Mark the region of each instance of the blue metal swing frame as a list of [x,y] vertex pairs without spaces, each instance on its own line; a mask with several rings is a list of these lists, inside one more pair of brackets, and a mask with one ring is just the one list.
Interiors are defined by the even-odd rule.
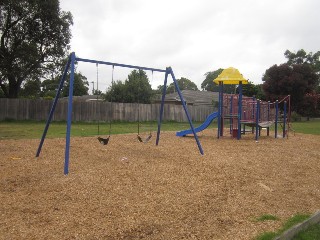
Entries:
[[37,150],[36,157],[39,157],[50,124],[62,89],[69,69],[70,69],[69,91],[68,102],[67,125],[66,137],[65,154],[64,173],[66,176],[69,172],[70,143],[70,138],[72,118],[72,112],[73,90],[74,80],[75,62],[77,61],[107,65],[128,68],[138,69],[157,72],[161,72],[165,73],[164,85],[160,109],[160,116],[158,122],[158,128],[157,132],[156,145],[158,145],[160,140],[161,123],[163,118],[164,104],[166,92],[168,76],[171,75],[177,92],[179,96],[192,131],[198,147],[199,151],[203,156],[204,153],[201,144],[195,130],[189,113],[185,102],[182,94],[177,83],[175,76],[171,67],[167,67],[165,70],[153,68],[131,65],[109,62],[87,59],[76,57],[75,52],[72,52],[69,57],[62,76],[60,80],[59,86],[50,111],[43,133]]

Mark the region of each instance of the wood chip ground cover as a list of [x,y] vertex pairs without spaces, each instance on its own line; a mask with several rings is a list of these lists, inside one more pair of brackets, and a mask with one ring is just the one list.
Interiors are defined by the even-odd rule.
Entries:
[[[177,138],[174,132],[161,132],[160,145],[155,147],[154,140],[146,144],[137,142],[136,134],[114,135],[107,146],[101,145],[95,137],[71,138],[70,159],[70,173],[66,177],[63,172],[65,139],[46,139],[40,157],[36,159],[35,154],[40,140],[0,140],[0,155],[0,239],[240,239],[251,239],[263,231],[276,231],[285,220],[297,213],[312,213],[319,209],[320,203],[319,183],[320,179],[320,136],[297,134],[287,139],[275,139],[271,137],[261,137],[258,143],[254,142],[253,135],[246,135],[240,141],[227,137],[217,140],[214,130],[207,130],[199,134],[205,155],[200,155],[193,137]],[[254,219],[264,214],[269,214],[279,217],[280,221],[271,221],[259,222]]]

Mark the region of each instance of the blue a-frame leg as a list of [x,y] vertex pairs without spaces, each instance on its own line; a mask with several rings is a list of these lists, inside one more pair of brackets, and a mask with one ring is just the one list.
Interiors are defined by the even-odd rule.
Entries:
[[44,141],[50,124],[57,104],[58,99],[60,95],[62,89],[70,66],[71,60],[71,56],[69,56],[68,60],[66,65],[62,76],[60,80],[59,86],[52,106],[46,123],[44,131],[42,135],[41,139],[36,155],[36,157],[39,157]]
[[175,76],[171,67],[168,67],[166,70],[163,93],[162,98],[160,110],[160,120],[158,124],[158,128],[156,144],[157,146],[159,142],[161,124],[162,120],[165,96],[166,92],[167,78],[169,74],[170,74],[172,78],[176,89],[180,98],[182,104],[189,123],[195,139],[199,150],[202,155],[204,154],[201,144],[197,135],[194,128],[191,118],[186,105],[182,94],[176,80]]

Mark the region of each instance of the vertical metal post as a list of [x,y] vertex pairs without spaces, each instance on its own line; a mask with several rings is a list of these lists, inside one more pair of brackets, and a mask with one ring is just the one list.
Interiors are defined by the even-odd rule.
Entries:
[[278,100],[276,100],[275,105],[276,112],[275,115],[275,138],[277,138],[278,123],[278,113],[279,111]]
[[66,176],[69,172],[69,161],[70,141],[71,126],[72,118],[72,114],[73,94],[74,80],[75,60],[75,54],[73,51],[71,54],[71,67],[69,85],[69,90],[68,105],[67,122],[66,141],[65,156],[64,173]]
[[[269,126],[270,118],[270,101],[268,101],[267,117],[268,125]],[[270,127],[269,127],[267,127],[267,136],[269,136],[269,134],[270,130],[269,132]]]
[[70,64],[71,60],[71,56],[69,56],[67,63],[65,66],[65,68],[59,84],[55,98],[49,114],[43,134],[36,154],[36,157],[39,157],[44,141],[50,124],[57,104],[60,94],[64,84],[65,80]]
[[257,100],[256,107],[257,105],[256,110],[256,138],[255,136],[256,141],[258,141],[259,133],[259,126],[260,110],[260,100]]
[[241,118],[242,112],[242,81],[239,81],[239,91],[238,108],[238,130],[237,139],[239,140],[241,137],[241,120],[242,116]]
[[203,156],[204,153],[203,150],[197,135],[194,128],[190,115],[187,108],[183,97],[173,72],[171,68],[169,68],[174,84],[179,96],[183,106],[185,112],[192,131],[200,152]]
[[223,115],[222,111],[223,107],[223,82],[219,82],[219,96],[218,113],[218,138],[220,138],[220,136],[223,136],[223,125],[222,121]]
[[229,119],[230,123],[230,134],[232,134],[233,128],[233,97],[235,96],[231,95],[230,98],[230,121]]
[[286,134],[286,124],[287,120],[286,122],[287,114],[287,103],[288,102],[284,101],[284,109],[283,124],[283,138],[285,138]]
[[167,66],[165,74],[165,78],[163,88],[161,104],[160,109],[160,114],[158,122],[158,128],[157,132],[156,145],[160,144],[159,143],[160,137],[161,125],[163,116],[164,104],[166,92],[167,84],[167,80],[169,72],[170,71],[168,67]]

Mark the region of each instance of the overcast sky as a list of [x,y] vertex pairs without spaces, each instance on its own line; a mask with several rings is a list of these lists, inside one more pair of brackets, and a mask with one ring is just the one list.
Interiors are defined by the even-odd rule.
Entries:
[[[256,84],[260,83],[265,70],[275,64],[280,64],[286,62],[284,55],[285,50],[296,51],[303,48],[306,52],[315,52],[320,50],[320,0],[314,0],[183,0],[76,0],[60,0],[60,6],[62,10],[71,12],[74,18],[71,47],[78,57],[92,59],[164,69],[169,66],[173,68],[176,78],[185,77],[196,83],[199,88],[205,78],[204,73],[222,68],[233,67],[238,68],[245,78]],[[111,67],[99,65],[99,89],[104,91],[111,83]],[[85,75],[90,83],[90,92],[93,85],[90,81],[96,81],[96,64],[80,63],[77,70]],[[131,69],[114,68],[114,80],[125,80]],[[163,83],[164,73],[154,73],[153,77],[148,73],[153,88]]]

